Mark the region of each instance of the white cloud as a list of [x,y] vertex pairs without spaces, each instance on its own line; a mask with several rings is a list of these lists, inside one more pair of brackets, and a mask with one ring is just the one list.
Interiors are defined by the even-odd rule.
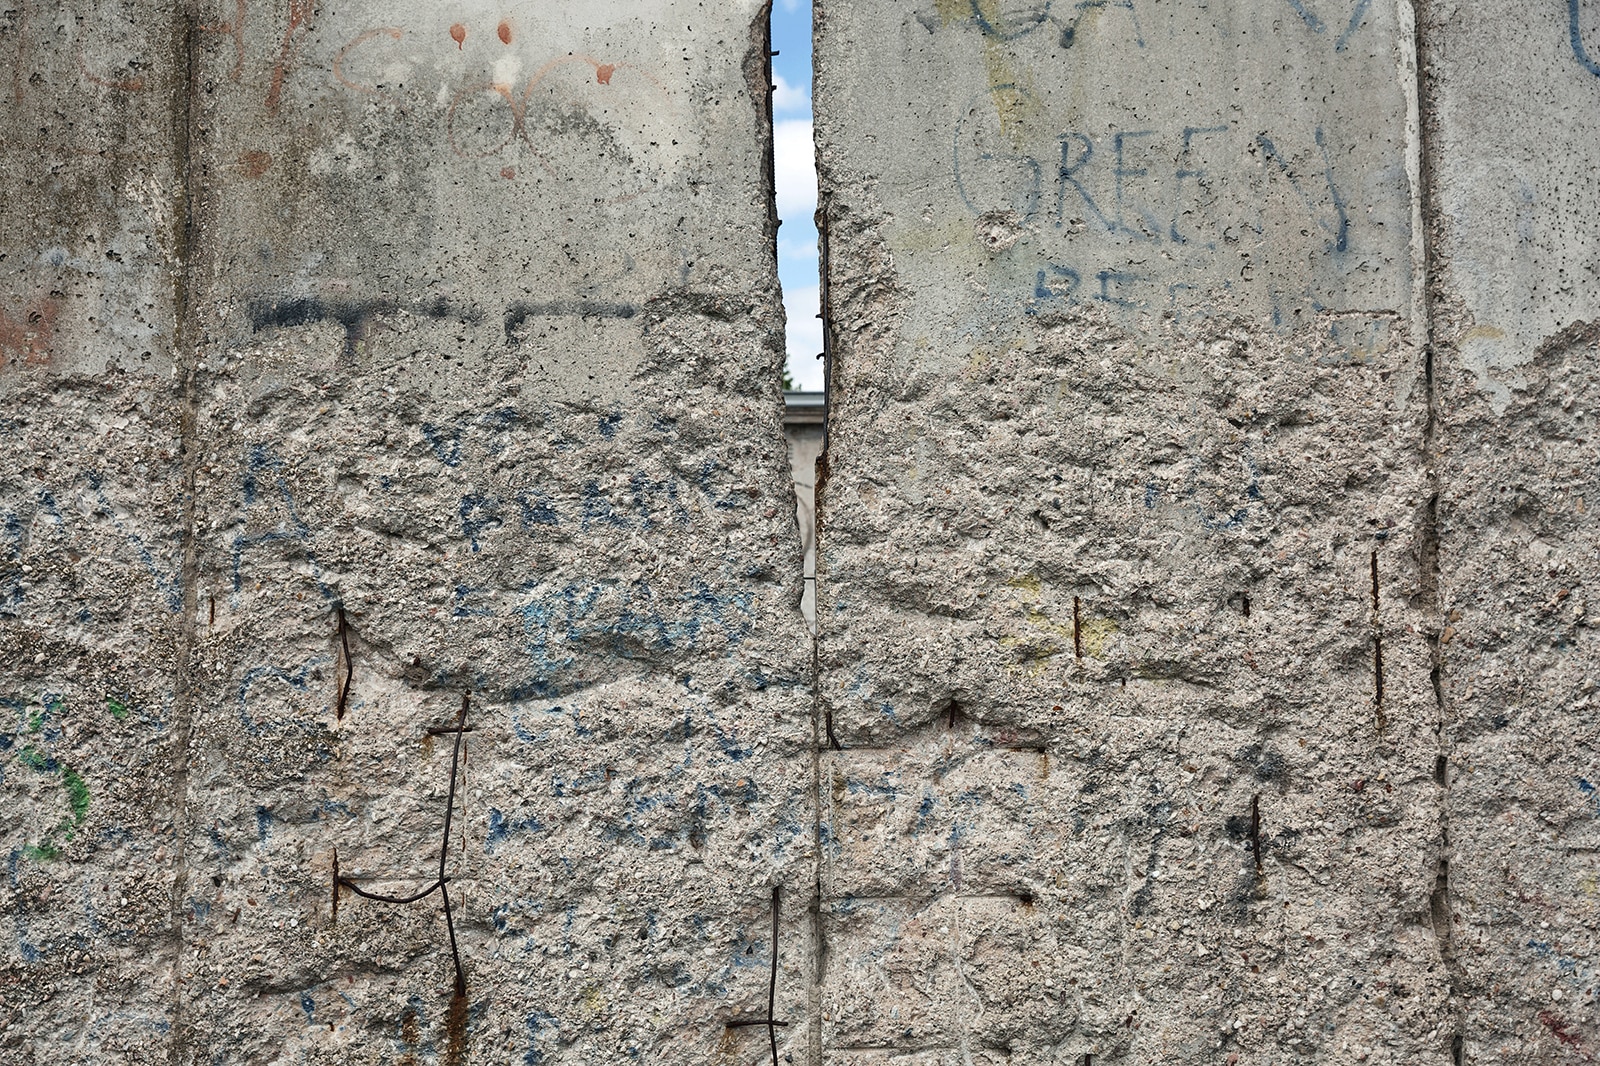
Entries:
[[774,155],[777,210],[781,219],[794,219],[811,216],[815,210],[817,198],[817,181],[811,119],[792,119],[776,122],[774,130]]
[[788,370],[797,387],[809,391],[820,391],[823,385],[822,361],[816,357],[822,350],[822,322],[817,316],[820,307],[818,286],[812,286],[784,289],[784,301],[787,320],[786,341]]
[[809,114],[811,105],[807,89],[803,86],[792,85],[780,74],[774,72],[773,107],[774,113],[801,112]]
[[[788,219],[780,232],[778,248],[778,256],[785,264],[792,263],[803,265],[814,264],[818,258],[817,236],[814,227],[805,224],[810,219],[802,218]],[[792,230],[802,235],[798,238],[790,239],[782,235]]]

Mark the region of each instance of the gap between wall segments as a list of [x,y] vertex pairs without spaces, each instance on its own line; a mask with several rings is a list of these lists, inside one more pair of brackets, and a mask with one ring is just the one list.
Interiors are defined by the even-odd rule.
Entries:
[[[822,687],[820,655],[820,577],[824,523],[823,512],[829,468],[833,403],[833,371],[834,332],[831,318],[829,216],[831,195],[824,190],[822,174],[818,167],[816,205],[812,219],[817,233],[818,317],[821,321],[822,367],[821,444],[811,472],[811,520],[812,574],[809,581],[815,624],[809,625],[812,717],[811,728],[812,879],[807,906],[807,940],[805,958],[805,1061],[816,1066],[823,1062],[822,979],[827,949],[822,910],[824,838],[823,775],[825,751],[842,749],[836,735],[831,710]],[[818,5],[812,0],[799,0],[810,9],[813,40],[817,29]],[[816,70],[813,52],[807,80],[815,101]],[[804,541],[802,537],[802,588],[806,585]],[[775,181],[768,191],[776,207],[777,190]],[[769,135],[774,131],[769,94]],[[774,1005],[769,997],[767,1018],[773,1018]],[[774,888],[773,907],[776,922],[778,895]],[[774,936],[774,979],[776,972],[776,924]],[[770,19],[768,23],[769,64],[771,48]],[[813,124],[812,154],[815,160],[815,128]],[[776,1065],[776,1045],[771,1050]]]
[[[758,48],[762,71],[761,121],[764,129],[763,176],[773,268],[778,280],[777,290],[784,329],[783,358],[777,383],[780,401],[779,445],[793,461],[795,453],[789,446],[790,407],[784,388],[787,371],[787,309],[783,301],[780,230],[783,224],[779,211],[776,147],[775,97],[777,90],[773,58],[780,54],[773,46],[773,0],[768,0],[759,9],[752,30],[753,51]],[[820,1058],[820,1028],[815,1022],[820,1016],[820,846],[814,848],[813,882],[807,909],[807,947],[803,964],[807,1018],[789,1031],[793,1033],[805,1032],[808,1046],[802,1054],[812,1062]],[[776,882],[771,889],[771,954],[765,1013],[761,1019],[731,1019],[725,1023],[727,1030],[759,1025],[766,1029],[772,1066],[779,1064],[777,1029],[792,1024],[776,1017],[776,992],[779,963],[780,911],[781,889]],[[808,625],[812,689],[811,798],[814,815],[814,843],[820,841],[820,818],[821,774],[818,725],[817,645],[814,626]],[[802,512],[797,494],[795,514],[801,565],[802,602],[807,588],[805,530],[801,528]],[[815,490],[813,486],[811,535],[815,538]],[[791,487],[798,493],[801,485],[790,470]],[[824,448],[826,437],[826,403],[824,399]]]

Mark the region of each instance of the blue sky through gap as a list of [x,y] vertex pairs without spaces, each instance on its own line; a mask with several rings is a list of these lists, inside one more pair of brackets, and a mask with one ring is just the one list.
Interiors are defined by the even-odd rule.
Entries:
[[821,321],[816,317],[819,307],[817,235],[813,218],[817,194],[812,134],[811,89],[811,0],[774,0],[772,15],[772,47],[780,53],[772,59],[775,88],[773,103],[775,176],[778,214],[782,221],[779,233],[779,271],[787,317],[787,367],[797,389],[819,392],[823,386]]

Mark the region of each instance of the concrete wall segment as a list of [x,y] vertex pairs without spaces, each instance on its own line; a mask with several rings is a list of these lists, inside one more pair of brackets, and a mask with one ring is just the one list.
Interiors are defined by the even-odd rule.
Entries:
[[73,1061],[91,1046],[102,1062],[150,1062],[160,1057],[173,1020],[168,978],[173,962],[170,892],[181,834],[171,781],[184,631],[183,383],[177,372],[184,206],[180,142],[182,95],[172,59],[183,37],[170,4],[14,4],[0,18],[6,74],[0,132],[0,171],[8,193],[0,203],[0,779],[6,945],[0,967],[0,1058],[19,1063]]
[[1576,0],[1531,9],[1517,23],[1471,17],[1456,5],[1428,4],[1422,20],[1427,57],[1434,283],[1442,693],[1446,706],[1448,873],[1437,902],[1450,925],[1454,1011],[1465,1061],[1574,1062],[1593,1056],[1594,754],[1589,740],[1595,652],[1587,605],[1589,571],[1597,547],[1586,516],[1594,493],[1592,428],[1596,339],[1594,168],[1597,152],[1595,109],[1600,99],[1595,7]]
[[[292,1021],[302,1055],[336,1062],[355,1048],[396,1060],[420,1052],[699,1061],[763,1034],[723,1027],[743,1007],[764,1009],[771,884],[788,885],[782,1011],[804,996],[801,892],[811,869],[808,655],[780,422],[781,319],[764,182],[765,104],[746,76],[766,37],[760,7],[662,3],[604,9],[324,7],[264,46],[247,45],[236,83],[220,40],[206,60],[217,87],[201,119],[207,180],[204,306],[213,309],[201,403],[202,442],[223,473],[202,509],[201,579],[219,610],[201,645],[210,712],[198,718],[190,856],[205,874],[188,936],[206,945],[189,987],[195,1049],[260,1032],[264,1050]],[[424,888],[447,788],[449,746],[425,731],[449,722],[462,688],[474,698],[450,890],[468,988],[452,999],[453,960],[437,897],[400,909],[347,895],[330,925],[331,862],[380,893]],[[341,668],[334,605],[347,611],[357,681],[343,721],[331,714]],[[281,901],[254,926],[236,921],[241,897]]]
[[[824,950],[888,959],[911,991],[862,1003],[851,973],[824,972],[823,1046],[828,1055],[1019,1056],[1028,1061],[1266,1061],[1331,1051],[1378,1061],[1447,1061],[1446,978],[1428,909],[1439,836],[1432,656],[1423,611],[1429,482],[1420,458],[1429,422],[1415,314],[1414,194],[1406,157],[1416,131],[1409,25],[1392,9],[1178,5],[822,5],[816,99],[833,328],[828,469],[819,504],[819,683],[834,749],[825,756]],[[1038,954],[1039,980],[987,981],[971,952],[986,938],[1057,945]]]
[[[767,958],[781,959],[780,1012],[801,1017],[812,834],[809,663],[793,507],[780,428],[782,333],[770,214],[764,8],[665,3],[608,10],[294,3],[13,14],[12,44],[43,57],[13,80],[63,115],[94,93],[105,130],[62,124],[77,139],[40,173],[28,110],[13,111],[5,165],[71,215],[70,166],[98,223],[10,208],[7,453],[30,460],[7,475],[9,628],[7,784],[26,800],[9,817],[9,911],[16,920],[7,1006],[39,1023],[8,1028],[7,1041],[46,1062],[80,1051],[106,1061],[315,1061],[626,1056],[700,1062],[765,1037],[724,1023],[765,1004]],[[439,899],[389,907],[345,893],[333,921],[335,846],[344,876],[381,893],[426,885],[451,787],[458,798],[450,840],[455,935],[469,980],[458,996]],[[464,763],[451,786],[449,725],[463,690],[473,694]],[[769,935],[773,884],[788,886],[779,945]],[[128,32],[85,51],[78,37],[127,22]],[[108,848],[130,864],[126,877],[103,874]]]

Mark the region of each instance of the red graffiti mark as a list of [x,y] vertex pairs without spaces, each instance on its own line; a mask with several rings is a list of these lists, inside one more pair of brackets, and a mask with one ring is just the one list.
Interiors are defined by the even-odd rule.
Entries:
[[246,177],[254,179],[264,174],[272,166],[272,156],[268,152],[261,150],[248,150],[241,153],[238,159],[238,163]]
[[60,300],[52,296],[47,297],[15,318],[0,309],[0,352],[9,354],[24,366],[46,366],[50,361]]
[[120,80],[100,77],[89,70],[80,51],[77,55],[77,64],[81,73],[85,79],[96,85],[115,90],[132,93],[144,91],[145,85],[142,77],[136,76],[132,78]]
[[1556,1038],[1561,1044],[1576,1047],[1586,1061],[1592,1061],[1592,1056],[1585,1048],[1581,1037],[1570,1029],[1568,1024],[1561,1016],[1550,1010],[1543,1010],[1538,1013],[1538,1019]]
[[364,32],[353,39],[343,47],[333,60],[332,69],[336,80],[348,88],[360,93],[376,96],[393,104],[398,110],[405,112],[406,108],[394,97],[374,87],[363,85],[349,79],[344,72],[344,62],[351,52],[365,43],[380,36],[387,37],[395,41],[400,41],[404,31],[395,27],[378,27]]
[[617,68],[617,64],[605,64],[596,66],[596,75],[597,83],[605,85],[609,85],[613,74]]
[[459,23],[451,25],[449,32],[451,37],[457,43],[458,51],[462,49],[467,33],[465,26]]
[[497,35],[503,44],[510,44],[513,36],[511,26],[506,20],[502,20],[497,27]]
[[268,93],[265,99],[265,106],[269,112],[276,113],[279,107],[286,73],[294,46],[295,33],[309,21],[315,10],[315,0],[289,0],[289,21],[280,46],[279,56],[274,66]]
[[230,20],[213,24],[202,24],[197,28],[202,32],[216,33],[232,37],[234,44],[236,57],[234,65],[230,73],[230,79],[235,81],[239,79],[245,55],[244,34],[244,27],[247,11],[247,0],[235,0],[236,5],[234,17]]
[[503,179],[511,180],[515,178],[516,174],[515,168],[509,166],[501,169],[500,173]]

